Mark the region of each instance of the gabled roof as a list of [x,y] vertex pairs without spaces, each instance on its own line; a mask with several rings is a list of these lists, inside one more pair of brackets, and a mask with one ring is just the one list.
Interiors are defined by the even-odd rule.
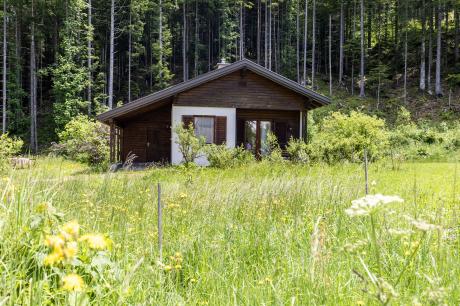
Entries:
[[247,59],[243,59],[216,70],[204,74],[192,79],[167,88],[140,98],[122,106],[111,110],[97,116],[97,119],[103,122],[107,121],[140,109],[163,100],[208,82],[242,69],[247,69],[280,85],[289,89],[314,101],[321,106],[329,104],[331,99],[305,87],[279,74],[269,70]]

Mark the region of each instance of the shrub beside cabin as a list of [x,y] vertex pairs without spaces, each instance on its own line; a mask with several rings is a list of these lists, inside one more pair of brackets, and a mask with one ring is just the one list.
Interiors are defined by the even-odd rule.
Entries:
[[[172,129],[182,122],[188,125],[192,121],[197,135],[205,137],[207,143],[225,144],[229,147],[242,146],[257,156],[263,155],[267,151],[266,143],[267,135],[270,131],[276,135],[281,147],[285,147],[291,137],[298,138],[305,137],[307,111],[329,104],[329,99],[257,64],[248,60],[243,60],[230,64],[219,64],[217,69],[190,80],[149,95],[99,115],[97,119],[110,126],[110,154],[111,162],[124,162],[129,154],[137,155],[135,162],[141,163],[160,162],[179,164],[182,160],[182,156],[175,141],[176,136]],[[206,165],[208,160],[204,157],[199,159],[197,164]]]

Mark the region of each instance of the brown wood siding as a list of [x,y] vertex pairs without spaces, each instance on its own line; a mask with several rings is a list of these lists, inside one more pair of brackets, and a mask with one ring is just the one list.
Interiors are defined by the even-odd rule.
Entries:
[[293,110],[301,110],[308,99],[272,81],[262,77],[250,71],[238,71],[225,76],[179,94],[174,100],[174,105],[185,106],[220,107],[230,107],[246,109]]
[[[134,162],[169,162],[171,153],[171,104],[159,108],[119,123],[123,128],[122,155],[123,162],[130,152],[138,157]],[[147,141],[151,142],[152,148],[147,147]]]

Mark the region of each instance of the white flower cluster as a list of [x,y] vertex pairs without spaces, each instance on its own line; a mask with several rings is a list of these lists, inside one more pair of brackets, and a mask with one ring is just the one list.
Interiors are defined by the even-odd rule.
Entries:
[[441,226],[429,223],[427,221],[420,219],[413,219],[409,217],[410,218],[408,218],[411,224],[417,229],[424,232],[438,230],[442,229],[442,227]]
[[369,215],[381,207],[387,204],[396,202],[401,203],[405,201],[398,196],[387,196],[380,194],[374,195],[368,195],[359,199],[352,201],[352,206],[344,211],[351,217],[360,216],[365,216]]

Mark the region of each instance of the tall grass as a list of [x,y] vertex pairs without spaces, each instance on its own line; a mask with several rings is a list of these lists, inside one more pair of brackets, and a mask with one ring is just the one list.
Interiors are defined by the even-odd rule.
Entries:
[[[122,276],[107,280],[109,286],[100,292],[89,295],[88,300],[96,304],[156,304],[161,305],[194,304],[225,305],[291,304],[295,305],[320,304],[458,304],[460,297],[458,281],[460,276],[458,222],[458,181],[455,163],[404,163],[396,172],[386,160],[370,166],[371,193],[398,195],[406,202],[391,204],[370,218],[351,218],[345,212],[353,200],[364,196],[363,166],[354,164],[301,166],[263,162],[229,170],[164,168],[146,171],[105,174],[91,174],[77,164],[57,159],[39,159],[35,168],[28,170],[12,171],[1,181],[0,236],[0,304],[15,304],[66,303],[70,301],[59,279],[54,279],[52,268],[42,267],[36,255],[43,249],[42,236],[32,240],[33,235],[41,236],[30,227],[30,218],[35,215],[35,206],[44,201],[51,203],[64,214],[63,220],[78,220],[85,232],[106,233],[115,243],[109,254]],[[164,261],[158,262],[156,222],[156,186],[157,181],[162,184],[164,212]],[[421,231],[413,226],[408,218],[419,219],[440,226],[443,230]]]

